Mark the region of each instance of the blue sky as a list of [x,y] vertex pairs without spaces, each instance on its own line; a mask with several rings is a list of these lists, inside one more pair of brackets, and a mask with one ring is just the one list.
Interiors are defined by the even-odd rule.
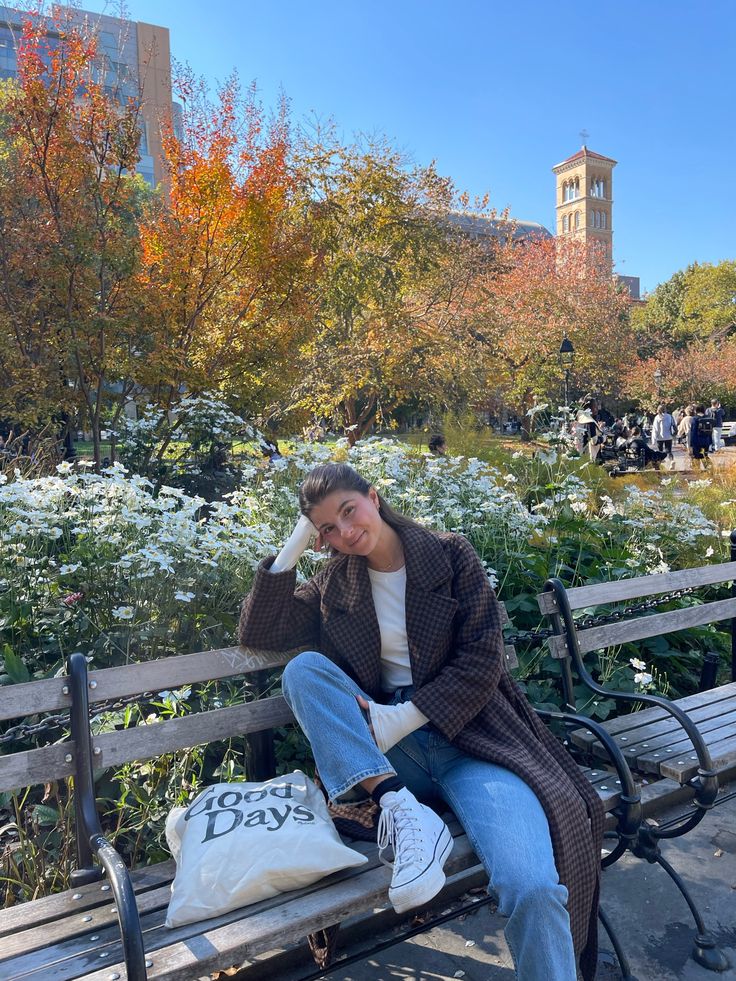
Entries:
[[[489,192],[492,205],[554,229],[554,178],[550,168],[579,149],[584,128],[589,148],[619,161],[614,173],[614,258],[618,273],[639,276],[647,291],[693,261],[713,262],[736,257],[736,210],[733,177],[736,165],[736,0],[617,0],[613,3],[535,0],[209,0],[127,0],[130,18],[168,26],[173,55],[213,82],[237,68],[244,83],[256,80],[264,103],[273,106],[281,89],[291,100],[293,119],[332,118],[346,139],[358,132],[385,134],[419,164],[436,160],[438,169],[473,196]],[[103,0],[81,0],[85,9],[117,15],[119,7]]]

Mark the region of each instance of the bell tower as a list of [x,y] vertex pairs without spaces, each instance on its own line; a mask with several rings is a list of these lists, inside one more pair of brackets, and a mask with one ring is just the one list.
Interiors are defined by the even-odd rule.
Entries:
[[559,237],[576,239],[586,243],[597,242],[603,246],[610,268],[613,263],[612,242],[613,238],[612,221],[612,173],[617,161],[593,152],[583,145],[580,151],[552,168],[556,178],[556,233]]

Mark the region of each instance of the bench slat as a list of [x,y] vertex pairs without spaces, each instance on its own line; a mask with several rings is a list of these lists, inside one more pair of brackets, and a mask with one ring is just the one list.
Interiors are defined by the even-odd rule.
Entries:
[[75,744],[69,740],[55,745],[16,753],[12,755],[0,758],[0,792],[5,792],[69,777],[74,773],[74,762],[66,762],[65,756],[75,753]]
[[[736,765],[736,735],[732,734],[720,741],[709,747],[714,768],[725,772],[733,770]],[[698,765],[687,758],[683,759],[682,755],[678,754],[676,758],[664,762],[661,767],[661,772],[663,776],[685,782],[693,778],[697,773]]]
[[[293,715],[280,695],[239,705],[118,731],[107,732],[94,737],[93,746],[101,751],[95,758],[95,767],[113,766],[132,761],[144,761],[166,753],[231,737],[264,730],[293,721]],[[16,753],[0,760],[0,792],[72,776],[75,762],[66,762],[66,755],[74,756],[75,748],[71,740],[53,746]]]
[[[227,648],[90,671],[89,678],[97,684],[89,693],[90,704],[147,692],[155,692],[228,677],[281,667],[293,656],[290,652],[268,652],[242,647]],[[22,718],[44,712],[55,712],[70,709],[72,697],[62,691],[69,684],[67,676],[0,687],[0,720]]]
[[[688,587],[697,587],[736,580],[736,562],[714,564],[702,567],[595,584],[571,588],[566,591],[571,608],[574,610],[668,592]],[[555,612],[547,598],[552,596],[552,592],[544,592],[537,597],[542,613]]]
[[632,619],[607,625],[577,631],[578,642],[582,653],[600,649],[718,621],[730,619],[736,615],[736,597],[696,606],[684,608]]
[[[100,881],[17,905],[0,911],[0,938],[9,936],[23,930],[30,930],[69,916],[83,915],[91,910],[102,909],[111,902],[109,890],[102,891],[102,886],[107,885],[106,881]],[[172,859],[162,863],[134,870],[130,874],[136,894],[142,895],[172,880],[175,872],[175,863]],[[5,952],[5,942],[0,947],[0,954]],[[73,895],[80,895],[80,900],[74,900]]]
[[[651,738],[647,738],[630,746],[626,743],[620,743],[621,748],[624,752],[629,765],[635,768],[641,768],[643,761],[649,758],[653,759],[662,758],[665,751],[670,750],[689,753],[695,753],[691,740],[681,728],[661,733]],[[721,739],[723,730],[736,727],[736,709],[725,715],[716,715],[705,721],[697,723],[697,727],[707,746]]]
[[[4,938],[0,963],[0,977],[4,977],[2,962],[16,958],[13,970],[36,971],[39,965],[49,965],[57,959],[63,959],[107,943],[117,942],[119,930],[108,891],[104,903],[85,916],[92,915],[92,920],[84,923],[80,911],[59,918],[54,922],[21,930],[17,935]],[[139,891],[140,880],[135,884],[136,900],[144,932],[163,927],[170,898],[175,866],[173,860],[153,867],[161,872],[156,888]],[[325,883],[318,883],[253,904],[248,909],[255,912],[291,901],[318,889]],[[369,857],[369,863],[363,866],[335,873],[334,881],[379,865],[376,844],[368,842],[355,842],[350,846]],[[176,939],[184,939],[201,931],[199,924],[188,924],[176,929]],[[230,921],[243,916],[243,910],[235,910],[223,915]],[[59,945],[59,953],[50,956],[43,949]],[[97,935],[101,944],[90,943],[90,935]],[[167,930],[165,935],[173,937],[175,931]]]
[[[293,893],[284,894],[267,909],[249,907],[202,923],[169,930],[162,926],[148,928],[144,921],[144,943],[153,965],[148,972],[149,980],[191,981],[225,965],[237,964],[252,956],[273,949],[287,936],[297,938],[361,912],[386,904],[391,871],[380,863],[371,868],[362,867],[340,881],[324,880],[295,902]],[[88,981],[108,981],[112,971],[124,975],[121,945],[117,940],[100,945],[99,941],[91,945],[94,951],[80,952],[51,964],[41,965],[22,975],[0,973],[4,981],[12,981],[21,976],[31,981],[67,981],[82,976]],[[455,847],[444,867],[449,875],[475,865],[477,861],[465,835],[456,838]],[[63,955],[63,944],[56,948],[56,956]],[[7,970],[7,965],[0,962],[0,971]],[[100,952],[108,955],[103,961],[99,956]],[[162,912],[154,918],[164,918]]]
[[[736,697],[736,682],[675,700],[674,704],[684,711],[697,723],[702,718],[707,718],[724,710],[732,699]],[[626,742],[631,742],[637,739],[640,732],[657,723],[679,725],[663,708],[653,706],[635,713],[618,717],[603,723],[605,729],[614,737],[627,736]],[[572,731],[570,736],[575,745],[584,749],[592,749],[596,744],[600,746],[595,735],[588,730],[580,728]]]

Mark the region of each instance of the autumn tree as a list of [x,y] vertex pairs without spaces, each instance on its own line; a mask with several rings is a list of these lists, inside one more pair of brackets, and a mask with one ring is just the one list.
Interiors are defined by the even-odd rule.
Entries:
[[[638,357],[634,358],[627,374],[625,386],[627,394],[651,408],[659,395],[666,400],[683,404],[713,397],[730,401],[736,398],[736,376],[734,357],[736,346],[736,261],[724,261],[717,264],[693,264],[657,287],[644,303],[633,311],[632,323],[636,333]],[[655,371],[661,378],[658,393],[653,381]]]
[[302,147],[299,164],[314,242],[321,263],[314,285],[316,311],[312,330],[300,348],[298,383],[292,405],[342,425],[352,442],[363,435],[377,422],[389,422],[395,409],[410,400],[424,404],[448,398],[461,373],[465,323],[459,315],[469,267],[460,258],[447,217],[454,197],[452,185],[431,167],[410,167],[386,141],[365,141],[345,147],[327,136]]
[[593,246],[574,241],[536,238],[519,243],[511,239],[498,244],[496,263],[480,273],[475,288],[479,299],[475,314],[483,341],[488,403],[505,403],[523,415],[534,403],[551,402],[554,408],[561,402],[561,371],[557,356],[562,338],[567,334],[576,351],[573,381],[576,396],[588,391],[619,396],[618,386],[631,352],[631,334],[628,322],[629,297],[611,277],[603,255]]
[[300,209],[290,157],[290,135],[285,104],[269,121],[252,88],[243,95],[236,76],[229,77],[212,99],[205,84],[181,69],[176,82],[177,95],[184,107],[182,131],[167,130],[164,145],[170,188],[168,201],[152,202],[141,221],[142,255],[140,280],[146,299],[142,314],[148,334],[138,378],[152,399],[161,407],[174,408],[183,391],[191,395],[216,390],[246,411],[254,412],[268,402],[288,399],[293,369],[290,353],[309,319],[308,279],[314,264],[307,227]]
[[55,38],[47,37],[45,22],[38,15],[27,17],[18,45],[18,82],[6,82],[2,91],[0,146],[3,162],[0,172],[0,358],[2,412],[16,421],[28,424],[83,409],[93,434],[95,458],[100,460],[100,431],[106,406],[115,398],[123,404],[127,364],[140,336],[132,288],[136,269],[137,247],[136,216],[146,192],[134,174],[139,144],[138,105],[134,99],[121,104],[105,91],[105,73],[97,62],[95,36],[63,19],[63,10],[57,17]]

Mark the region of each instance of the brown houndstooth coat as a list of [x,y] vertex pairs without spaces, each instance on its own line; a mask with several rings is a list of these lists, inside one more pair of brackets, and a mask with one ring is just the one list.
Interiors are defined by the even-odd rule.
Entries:
[[[594,979],[597,951],[597,910],[604,813],[599,799],[570,757],[539,719],[505,669],[499,605],[473,547],[460,535],[409,527],[397,529],[404,547],[407,574],[406,597],[406,624],[415,692],[412,701],[456,747],[478,758],[492,761],[518,774],[534,791],[547,814],[559,878],[568,889],[573,939],[585,981]],[[265,559],[258,568],[252,590],[244,601],[240,621],[240,643],[266,649],[316,649],[336,662],[374,699],[385,700],[380,687],[380,635],[364,556],[338,555],[309,581],[297,587],[295,572],[268,573],[272,559]]]

